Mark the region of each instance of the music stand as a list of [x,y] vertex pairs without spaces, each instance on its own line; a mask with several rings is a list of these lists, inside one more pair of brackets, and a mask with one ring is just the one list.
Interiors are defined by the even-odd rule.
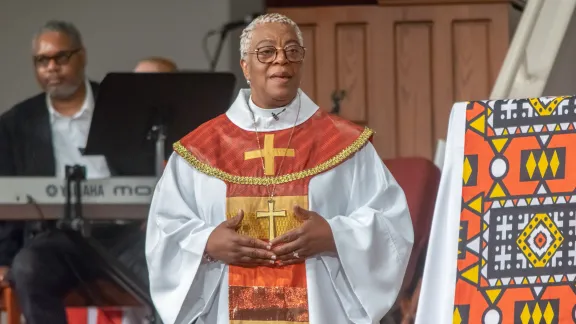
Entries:
[[[111,169],[116,169],[116,173],[122,176],[143,175],[159,175],[172,149],[170,145],[203,123],[225,112],[231,103],[235,84],[235,76],[229,73],[180,72],[178,73],[111,73],[106,76],[101,84],[97,97],[86,147],[84,151],[84,155],[104,155]],[[147,289],[123,264],[109,255],[99,242],[85,234],[90,232],[82,216],[80,190],[76,191],[75,208],[71,207],[71,195],[68,195],[67,212],[59,223],[61,228],[67,229],[68,237],[85,251],[95,257],[105,273],[125,290],[154,310],[154,306]],[[73,167],[67,177],[68,187],[77,186],[85,177],[79,168]]]
[[172,144],[203,123],[225,112],[231,103],[236,80],[234,74],[228,73],[193,72],[180,72],[176,73],[109,73],[102,82],[97,98],[86,148],[84,155],[105,155],[110,167],[125,176],[161,174],[165,161],[172,151]]

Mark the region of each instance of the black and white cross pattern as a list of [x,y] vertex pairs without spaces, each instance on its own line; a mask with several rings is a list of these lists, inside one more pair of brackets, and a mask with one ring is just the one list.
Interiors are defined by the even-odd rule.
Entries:
[[[542,116],[536,112],[528,99],[497,100],[493,102],[493,110],[494,114],[492,127],[497,128],[505,128],[515,126],[532,125],[541,124],[568,123],[576,121],[576,107],[575,102],[576,98],[566,98],[559,104],[550,116]],[[557,99],[553,97],[551,98],[539,98],[544,106],[550,105],[550,101]]]
[[[559,275],[567,275],[571,278],[576,277],[576,204],[561,204],[557,205],[525,207],[497,208],[490,209],[483,219],[489,224],[482,236],[487,243],[481,254],[487,262],[480,272],[489,282],[493,286],[496,280],[506,278],[530,278],[531,284],[537,276],[542,276]],[[558,233],[554,234],[542,221],[535,223],[534,216],[544,214],[552,221],[562,237],[562,241],[558,239]],[[528,259],[527,254],[534,260],[534,255],[540,260],[547,260],[540,266],[536,266]],[[526,243],[522,250],[518,242],[519,238]],[[555,243],[558,247],[553,254],[551,248]],[[522,284],[516,280],[517,285]]]

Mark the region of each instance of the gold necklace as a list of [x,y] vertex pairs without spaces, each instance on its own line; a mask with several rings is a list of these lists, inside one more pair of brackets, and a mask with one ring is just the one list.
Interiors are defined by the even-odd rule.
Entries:
[[[298,106],[297,115],[294,122],[289,139],[288,144],[285,150],[288,151],[290,148],[296,124],[298,120],[301,107],[301,98],[299,93],[297,93],[298,99]],[[248,104],[248,106],[250,111],[253,119],[253,124],[256,135],[257,142],[259,151],[262,152],[262,149],[259,138],[259,133],[257,129],[255,116],[252,110]],[[276,183],[274,183],[271,190],[269,189],[269,185],[265,185],[269,196],[268,203],[274,203],[274,196],[276,185]],[[277,177],[280,173],[285,159],[287,155],[286,152],[283,155],[281,162],[278,169],[272,177]],[[262,166],[264,174],[266,174],[265,163],[263,153],[260,158],[261,158]]]

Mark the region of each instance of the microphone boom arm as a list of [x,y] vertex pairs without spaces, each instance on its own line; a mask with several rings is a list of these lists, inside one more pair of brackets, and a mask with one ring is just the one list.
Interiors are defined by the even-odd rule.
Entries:
[[[227,34],[231,31],[241,27],[244,27],[251,23],[253,19],[261,15],[260,13],[255,13],[246,16],[243,20],[239,21],[235,21],[228,23],[224,25],[220,28],[215,30],[210,31],[205,35],[204,40],[204,49],[206,56],[209,61],[210,65],[210,71],[215,72],[218,62]],[[207,44],[207,39],[214,34],[218,34],[220,35],[217,47],[213,57],[210,55]]]
[[220,35],[218,43],[215,54],[210,63],[210,71],[215,73],[218,62],[228,31],[227,29],[223,30],[219,33]]

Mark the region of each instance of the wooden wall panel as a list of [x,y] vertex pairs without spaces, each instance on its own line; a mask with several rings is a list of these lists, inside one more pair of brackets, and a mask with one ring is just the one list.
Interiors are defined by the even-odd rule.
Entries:
[[477,21],[455,21],[452,25],[453,53],[454,79],[453,77],[454,91],[453,98],[457,100],[479,100],[486,99],[486,95],[491,91],[490,73],[489,40],[489,20],[481,20]]
[[366,40],[366,24],[361,24],[354,23],[350,24],[339,24],[335,25],[336,51],[337,60],[336,58],[337,88],[346,92],[344,99],[341,103],[340,115],[345,118],[360,124],[367,124],[367,94],[368,90],[367,83],[367,64],[366,59],[367,53]]
[[504,3],[517,3],[523,6],[522,1],[516,0],[378,0],[378,3],[383,6],[396,6],[419,5],[453,5],[457,4],[460,5],[465,4],[467,5],[472,4],[476,5],[477,4]]
[[273,7],[306,7],[329,6],[360,5],[374,5],[378,4],[382,6],[392,6],[415,5],[428,5],[463,4],[510,3],[524,9],[525,4],[525,0],[266,0],[266,7],[270,8]]
[[510,39],[508,33],[509,4],[503,3],[479,4],[420,5],[402,6],[362,6],[283,8],[269,8],[269,12],[280,12],[291,18],[304,29],[306,47],[313,43],[313,60],[308,55],[305,65],[303,87],[323,109],[332,109],[331,94],[338,89],[348,91],[348,97],[342,102],[341,116],[361,124],[365,124],[375,130],[374,145],[382,158],[390,158],[402,156],[421,156],[432,159],[435,151],[437,139],[445,139],[451,107],[455,102],[487,98],[504,59]]
[[432,62],[432,22],[422,21],[424,22],[403,22],[395,24],[395,79],[395,92],[397,111],[397,122],[396,126],[397,136],[397,147],[396,151],[399,156],[411,156],[415,155],[432,156],[432,127],[431,120],[433,107],[432,102],[433,91],[432,78],[433,69]]
[[330,6],[334,6],[357,5],[374,5],[378,4],[378,0],[266,0],[266,7],[269,8],[292,7],[307,7]]
[[[420,156],[432,158],[436,148],[437,139],[445,139],[451,108],[455,102],[488,98],[507,51],[509,42],[508,27],[508,15],[510,8],[508,4],[479,4],[475,5],[413,6],[407,7],[382,7],[391,14],[391,20],[396,23],[409,22],[430,22],[432,31],[432,51],[430,56],[432,61],[432,93],[431,100],[432,104],[431,127],[432,137],[429,150],[425,150],[420,147],[415,151],[398,152],[395,156]],[[417,136],[417,131],[403,129],[399,132],[407,132],[406,135],[399,135],[398,144],[403,136]],[[427,88],[419,88],[420,95],[425,95]],[[400,105],[396,105],[397,110],[403,109]],[[411,86],[418,88],[418,83]],[[395,61],[394,66],[399,64]]]
[[303,64],[303,71],[301,89],[313,100],[317,100],[317,82],[318,80],[316,68],[317,68],[316,44],[317,36],[316,38],[317,25],[301,25],[300,28],[305,41],[304,45],[306,49],[305,59],[307,63]]

